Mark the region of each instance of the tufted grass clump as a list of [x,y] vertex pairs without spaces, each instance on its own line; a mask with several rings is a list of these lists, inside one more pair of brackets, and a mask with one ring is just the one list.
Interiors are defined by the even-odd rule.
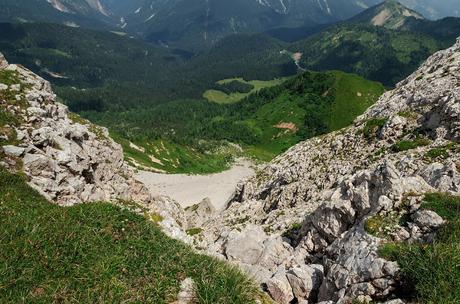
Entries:
[[417,303],[436,304],[434,303],[449,304],[460,303],[460,197],[439,193],[432,193],[425,196],[422,208],[433,210],[443,217],[448,222],[437,233],[433,244],[415,244],[393,243],[387,244],[382,247],[380,251],[380,255],[391,260],[397,261],[401,268],[406,286],[406,296],[410,297]]
[[451,143],[443,146],[437,147],[436,147],[428,151],[425,155],[425,159],[428,160],[442,160],[446,159],[450,156],[450,152],[453,150],[457,152],[458,151],[458,147],[456,143]]
[[379,131],[385,124],[388,120],[388,118],[375,118],[367,121],[362,131],[363,134],[365,138],[370,139],[375,138],[377,135]]
[[392,150],[395,152],[400,152],[409,150],[428,145],[432,142],[429,140],[425,138],[419,137],[413,140],[402,140],[392,146]]
[[190,276],[196,283],[197,303],[254,303],[259,294],[253,282],[235,268],[210,257],[199,254],[184,244],[168,237],[153,223],[142,216],[109,203],[93,203],[64,208],[48,202],[37,192],[27,185],[25,179],[11,174],[0,168],[0,260],[0,303],[170,303],[175,301],[182,280]]
[[201,233],[203,230],[203,229],[198,227],[196,228],[192,228],[187,230],[186,233],[191,236],[193,236]]

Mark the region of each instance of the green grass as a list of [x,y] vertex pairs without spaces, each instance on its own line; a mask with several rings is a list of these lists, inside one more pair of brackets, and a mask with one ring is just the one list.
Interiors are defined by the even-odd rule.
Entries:
[[142,166],[170,173],[208,174],[219,172],[229,169],[234,157],[238,156],[238,152],[228,147],[220,149],[217,153],[208,153],[191,148],[184,145],[178,144],[165,140],[158,140],[150,141],[138,140],[135,144],[142,149],[144,149],[144,152],[131,146],[129,141],[113,133],[111,135],[116,141],[122,145],[127,161],[136,166]]
[[18,122],[18,120],[16,116],[8,112],[2,108],[0,108],[0,127],[3,126],[8,125],[16,125]]
[[0,72],[0,83],[2,83],[8,85],[18,84],[19,82],[19,80],[16,72],[15,71],[3,70],[1,71]]
[[433,244],[423,245],[411,244],[387,244],[381,248],[380,253],[385,258],[397,261],[402,270],[406,284],[406,296],[410,296],[416,303],[425,304],[453,304],[460,303],[460,197],[452,196],[448,194],[436,193],[432,193],[425,196],[422,208],[433,210],[449,222],[438,231]]
[[209,101],[214,102],[220,104],[229,104],[236,103],[242,100],[246,97],[251,94],[259,91],[264,88],[272,87],[280,84],[286,80],[286,78],[273,79],[268,81],[256,80],[247,81],[242,78],[231,78],[218,81],[217,83],[223,85],[234,81],[238,81],[242,83],[249,84],[253,86],[253,88],[250,92],[246,93],[235,92],[230,94],[214,89],[208,90],[203,93],[203,97]]
[[429,145],[431,142],[427,139],[419,137],[413,140],[404,140],[400,141],[394,145],[392,146],[392,150],[395,152],[407,151],[408,150],[414,149],[420,147]]
[[175,300],[181,281],[188,276],[194,279],[199,303],[254,303],[258,293],[252,282],[235,268],[209,257],[195,253],[191,248],[164,235],[157,226],[144,217],[108,203],[83,204],[65,208],[49,203],[34,190],[30,188],[22,178],[11,174],[0,168],[0,280],[0,303],[170,303]]
[[201,233],[204,230],[201,228],[190,228],[192,229],[188,229],[186,232],[188,235],[193,236]]
[[443,145],[445,146],[436,147],[428,151],[425,155],[425,159],[430,160],[439,160],[447,159],[449,156],[451,151],[454,150],[458,150],[457,144],[453,143],[449,143],[451,144]]
[[367,121],[362,131],[363,134],[366,138],[371,139],[377,137],[377,135],[379,131],[385,124],[388,120],[387,118],[375,118]]
[[357,116],[363,113],[384,93],[385,89],[380,83],[368,81],[367,85],[363,85],[363,78],[354,74],[349,74],[338,71],[334,71],[335,79],[334,89],[336,93],[336,98],[332,110],[332,114],[329,123],[331,129],[336,130],[348,125],[350,125]]

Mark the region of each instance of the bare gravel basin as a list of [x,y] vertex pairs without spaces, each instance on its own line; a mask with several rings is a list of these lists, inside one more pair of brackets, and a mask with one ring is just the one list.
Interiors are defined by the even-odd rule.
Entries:
[[201,202],[204,198],[209,198],[216,209],[219,210],[223,209],[228,200],[235,190],[237,183],[243,179],[252,176],[255,171],[253,164],[249,161],[245,160],[240,160],[231,169],[217,174],[203,175],[170,174],[156,173],[145,171],[140,171],[136,174],[136,178],[140,181],[144,183],[152,195],[157,195],[168,196],[174,199],[181,204],[184,208]]

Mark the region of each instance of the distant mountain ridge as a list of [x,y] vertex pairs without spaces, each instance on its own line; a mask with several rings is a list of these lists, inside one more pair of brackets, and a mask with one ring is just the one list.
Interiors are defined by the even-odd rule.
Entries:
[[393,29],[397,29],[401,28],[405,25],[407,21],[411,19],[424,20],[425,18],[424,16],[417,12],[408,8],[397,1],[391,0],[384,2],[369,9],[368,9],[349,20],[349,22],[353,22],[366,23],[376,26],[382,26],[386,28]]
[[[84,27],[101,30],[122,31],[161,45],[196,52],[208,49],[221,39],[229,35],[239,33],[257,33],[284,27],[289,28],[303,27],[306,31],[320,25],[346,20],[382,2],[382,0],[289,0],[175,0],[134,0],[130,1],[114,0],[0,0],[0,22],[51,22],[77,27]],[[432,19],[451,15],[460,17],[460,13],[456,8],[455,0],[443,0],[439,1],[425,0],[420,1],[400,0],[404,4],[413,9],[420,10],[420,14],[405,8],[402,14],[419,18],[423,15]],[[391,18],[385,10],[373,22],[377,25],[383,22],[397,28],[402,21]],[[384,6],[388,6],[388,2],[397,5],[396,1],[385,1]]]

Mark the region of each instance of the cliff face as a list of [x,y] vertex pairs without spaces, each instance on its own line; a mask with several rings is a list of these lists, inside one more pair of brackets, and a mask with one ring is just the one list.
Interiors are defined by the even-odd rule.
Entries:
[[386,228],[392,240],[416,242],[428,240],[443,220],[434,213],[427,214],[419,209],[424,195],[430,192],[447,192],[460,195],[459,152],[460,128],[460,38],[453,47],[435,54],[413,74],[391,91],[384,94],[378,102],[348,128],[298,144],[266,166],[253,178],[241,184],[227,210],[204,224],[204,231],[196,241],[203,247],[207,247],[211,253],[241,265],[266,285],[269,293],[278,303],[289,303],[294,299],[299,302],[347,303],[351,299],[383,301],[394,297],[398,287],[398,264],[380,258],[377,252],[384,239],[368,234],[364,228],[366,220],[377,215],[384,217],[403,211],[409,219],[407,223]]
[[5,145],[3,150],[10,161],[22,162],[24,171],[30,179],[30,184],[41,191],[47,198],[63,205],[67,205],[84,201],[109,201],[116,198],[120,199],[142,201],[148,199],[148,192],[141,184],[133,179],[131,169],[124,163],[122,150],[120,146],[110,139],[106,129],[93,125],[75,115],[70,115],[65,105],[56,102],[56,96],[52,91],[49,83],[21,66],[10,65],[2,58],[0,65],[4,78],[8,78],[11,84],[3,90],[2,108],[12,115],[17,122],[9,127],[15,130],[8,140],[15,144]]
[[10,64],[0,55],[0,164],[12,170],[23,172],[27,175],[30,184],[50,200],[62,205],[71,205],[76,203],[96,201],[131,202],[138,204],[134,211],[155,215],[154,217],[169,235],[187,242],[189,238],[183,231],[182,225],[186,225],[182,209],[171,199],[163,197],[152,197],[144,185],[133,178],[133,171],[124,161],[122,148],[110,138],[107,129],[92,124],[76,115],[69,112],[66,106],[56,101],[56,96],[52,91],[49,83],[22,66]]

